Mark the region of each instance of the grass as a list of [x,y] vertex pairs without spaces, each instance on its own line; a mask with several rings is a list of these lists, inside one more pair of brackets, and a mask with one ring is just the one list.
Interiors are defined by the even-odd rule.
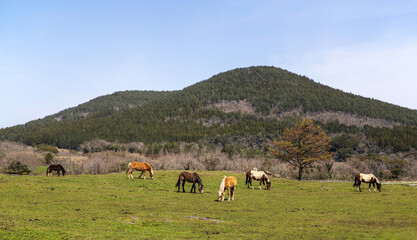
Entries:
[[[411,239],[417,239],[417,188],[403,185],[383,185],[383,193],[356,192],[352,187],[353,183],[310,182],[273,179],[271,190],[254,190],[244,187],[244,173],[198,172],[204,183],[204,193],[177,193],[175,187],[179,171],[156,171],[155,180],[136,179],[128,180],[126,174],[91,175],[69,175],[64,177],[26,176],[16,176],[0,175],[0,239],[190,239],[205,238],[228,239],[232,238],[243,239]],[[234,202],[217,202],[217,193],[221,179],[224,174],[237,176],[238,180],[238,188]],[[192,184],[186,183],[186,191],[190,190]]]

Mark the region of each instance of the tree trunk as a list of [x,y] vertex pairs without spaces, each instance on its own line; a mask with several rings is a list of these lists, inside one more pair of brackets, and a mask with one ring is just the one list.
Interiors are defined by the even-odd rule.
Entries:
[[299,166],[299,171],[298,180],[301,180],[304,167],[303,166]]

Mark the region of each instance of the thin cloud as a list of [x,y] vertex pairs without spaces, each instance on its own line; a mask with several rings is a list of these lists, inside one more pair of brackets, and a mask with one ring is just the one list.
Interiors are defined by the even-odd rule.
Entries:
[[371,97],[398,105],[414,109],[417,109],[417,103],[413,100],[417,86],[417,68],[414,67],[417,60],[417,41],[390,41],[375,43],[375,42],[348,47],[332,49],[314,54],[308,54],[298,63],[289,66],[289,69],[295,69],[296,72],[304,74],[317,81],[335,88],[367,97]]

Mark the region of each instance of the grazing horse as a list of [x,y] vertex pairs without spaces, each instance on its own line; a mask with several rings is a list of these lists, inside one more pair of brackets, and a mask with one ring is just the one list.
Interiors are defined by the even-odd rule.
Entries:
[[[261,185],[263,184],[267,188],[265,189],[270,190],[271,185],[271,181],[269,179],[268,175],[263,171],[257,171],[257,169],[255,167],[254,170],[251,170],[246,173],[246,186],[247,184],[249,189],[251,185],[252,189],[254,189],[254,187],[252,185],[252,179],[260,181],[259,189],[261,189]],[[266,181],[266,185],[265,183]]]
[[52,176],[52,171],[57,171],[57,175],[60,176],[60,172],[62,172],[63,176],[65,176],[66,171],[62,165],[58,164],[54,165],[50,165],[47,167],[46,174],[48,176]]
[[193,173],[185,172],[185,171],[180,173],[176,187],[178,187],[178,193],[180,190],[180,186],[182,182],[183,193],[184,192],[185,192],[184,186],[186,181],[187,182],[193,183],[192,187],[190,192],[192,192],[194,188],[194,194],[196,191],[195,184],[197,181],[198,185],[198,189],[200,193],[203,193],[203,186],[202,181],[198,174],[197,173]]
[[[149,171],[151,179],[153,179],[154,173],[153,168],[148,163],[144,162],[139,162],[131,161],[133,162],[129,162],[127,171],[125,172],[128,173],[128,179],[134,179],[133,174],[133,170],[141,171],[142,172],[140,176],[138,178],[140,179],[143,174],[147,171]],[[146,179],[145,175],[144,178],[145,179]]]
[[371,184],[373,185],[375,193],[376,192],[375,185],[376,184],[378,191],[381,192],[381,182],[372,174],[364,174],[360,173],[355,176],[355,181],[353,187],[357,186],[358,191],[361,191],[362,193],[361,187],[360,189],[361,182],[368,183],[369,183],[369,192],[371,192],[370,187],[371,189]]
[[233,176],[231,176],[227,177],[225,175],[221,182],[220,187],[218,194],[218,201],[224,201],[225,193],[226,188],[228,191],[228,201],[230,201],[230,195],[232,195],[232,200],[234,200],[234,196],[237,184],[237,181],[235,177]]

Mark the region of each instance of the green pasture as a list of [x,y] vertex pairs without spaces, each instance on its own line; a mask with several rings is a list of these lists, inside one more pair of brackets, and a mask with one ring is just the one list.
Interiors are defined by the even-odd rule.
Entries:
[[[331,182],[313,182],[272,179],[272,190],[247,189],[244,184],[244,173],[198,172],[204,183],[204,194],[189,193],[192,184],[186,183],[186,193],[177,193],[175,187],[179,171],[155,171],[155,180],[145,179],[128,180],[126,174],[90,175],[69,175],[64,177],[26,176],[0,175],[0,239],[202,239],[210,238],[219,239],[417,239],[417,188],[404,185],[384,185],[381,193],[357,192],[352,188],[353,183]],[[238,179],[238,188],[234,202],[217,202],[217,192],[223,175],[235,175]]]

